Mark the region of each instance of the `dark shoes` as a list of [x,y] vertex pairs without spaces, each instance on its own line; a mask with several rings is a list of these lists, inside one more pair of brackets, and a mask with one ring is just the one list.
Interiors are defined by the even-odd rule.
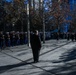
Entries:
[[35,63],[40,62],[38,60],[36,61],[33,62]]

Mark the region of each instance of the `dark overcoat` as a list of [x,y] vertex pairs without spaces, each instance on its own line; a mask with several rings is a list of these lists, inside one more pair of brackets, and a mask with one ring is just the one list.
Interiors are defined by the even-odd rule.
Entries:
[[32,49],[36,49],[37,50],[41,48],[41,41],[39,35],[31,34],[30,40],[31,46]]

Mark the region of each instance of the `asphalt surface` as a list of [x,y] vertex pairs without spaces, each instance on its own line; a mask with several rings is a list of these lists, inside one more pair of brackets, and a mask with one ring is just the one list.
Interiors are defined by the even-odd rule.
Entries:
[[76,75],[76,42],[69,41],[65,40],[58,40],[60,41],[54,40],[49,40],[45,42],[45,44],[42,43],[42,47],[40,53],[40,58],[38,63],[33,63],[33,59],[32,52],[31,48],[26,45],[15,46],[13,47],[7,48],[1,51],[0,49],[0,75]]

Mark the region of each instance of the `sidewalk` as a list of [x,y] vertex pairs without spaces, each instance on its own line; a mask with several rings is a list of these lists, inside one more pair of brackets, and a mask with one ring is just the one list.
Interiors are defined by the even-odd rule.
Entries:
[[73,42],[65,40],[58,40],[60,41],[54,40],[49,40],[44,44],[43,44],[40,54],[40,61],[37,63],[32,63],[33,61],[32,56],[32,52],[31,48],[30,48],[26,45],[11,47],[9,50],[7,49],[0,52],[0,75],[76,75],[76,42]]

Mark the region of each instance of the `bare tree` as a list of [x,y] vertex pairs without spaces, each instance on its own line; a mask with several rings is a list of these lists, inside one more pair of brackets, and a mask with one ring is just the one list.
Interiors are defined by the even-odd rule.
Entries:
[[58,30],[59,32],[60,28],[60,27],[63,23],[68,22],[70,21],[66,20],[66,19],[68,16],[69,10],[70,12],[69,4],[68,3],[63,1],[61,2],[60,2],[57,0],[53,1],[52,2],[52,6],[49,6],[50,15],[52,18],[53,19],[49,21],[51,21],[55,24],[54,25]]
[[71,9],[70,14],[71,22],[70,23],[71,27],[70,31],[72,32],[76,32],[76,7],[75,9],[76,5],[76,4],[73,4],[72,7],[74,9]]

